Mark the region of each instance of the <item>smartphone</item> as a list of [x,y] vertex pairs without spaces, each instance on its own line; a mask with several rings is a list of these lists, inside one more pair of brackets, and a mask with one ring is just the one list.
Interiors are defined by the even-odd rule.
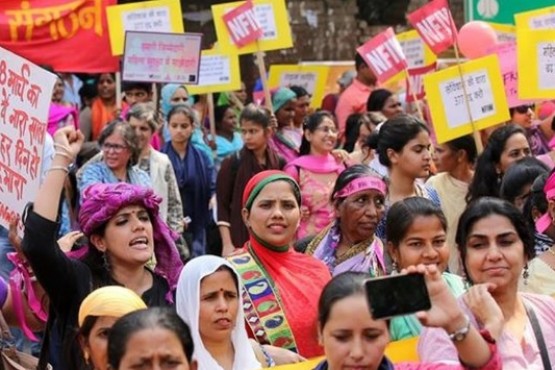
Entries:
[[397,316],[412,314],[419,311],[425,311],[431,309],[431,303],[423,274],[415,273],[411,274],[396,275],[372,279],[370,279],[365,283],[366,295],[373,319],[385,319]]

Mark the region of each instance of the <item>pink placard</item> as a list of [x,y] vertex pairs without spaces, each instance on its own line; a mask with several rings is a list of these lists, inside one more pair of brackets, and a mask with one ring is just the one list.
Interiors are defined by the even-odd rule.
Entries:
[[534,101],[528,100],[522,100],[518,98],[518,72],[517,65],[516,42],[507,42],[496,45],[488,51],[493,54],[497,54],[499,59],[501,72],[502,73],[507,100],[509,108],[517,107],[518,106],[531,104]]
[[407,62],[405,56],[392,28],[389,28],[368,41],[356,50],[361,55],[368,65],[373,71],[380,83],[384,83],[392,77],[408,68]]
[[233,43],[239,47],[242,47],[259,39],[263,35],[263,31],[256,18],[252,1],[250,0],[228,12],[222,17],[232,39]]
[[422,38],[429,46],[437,56],[451,46],[455,42],[457,31],[448,5],[447,0],[433,0],[427,4],[407,16],[408,21],[416,30]]
[[436,64],[435,62],[427,66],[416,68],[409,69],[406,81],[406,92],[407,90],[406,99],[407,102],[413,102],[415,97],[419,100],[423,99],[425,95],[423,80],[423,76],[436,70]]

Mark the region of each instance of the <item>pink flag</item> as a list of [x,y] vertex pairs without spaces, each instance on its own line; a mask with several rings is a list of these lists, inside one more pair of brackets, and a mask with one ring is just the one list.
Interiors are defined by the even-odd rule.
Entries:
[[408,69],[408,75],[406,81],[406,102],[412,102],[416,99],[420,100],[425,97],[425,92],[423,82],[423,77],[427,74],[436,70],[436,64],[435,62],[429,65],[417,68]]
[[233,43],[240,47],[244,46],[259,39],[263,35],[263,31],[256,18],[252,1],[248,0],[243,4],[227,12],[223,17],[224,22],[232,39]]
[[392,77],[408,68],[405,56],[392,28],[390,27],[367,42],[358,48],[357,51],[362,57],[373,71],[380,83],[384,83]]
[[456,38],[457,32],[455,24],[448,6],[447,0],[433,0],[427,4],[407,16],[409,22],[416,30],[422,38],[429,46],[436,55],[438,55],[445,50],[454,44]]

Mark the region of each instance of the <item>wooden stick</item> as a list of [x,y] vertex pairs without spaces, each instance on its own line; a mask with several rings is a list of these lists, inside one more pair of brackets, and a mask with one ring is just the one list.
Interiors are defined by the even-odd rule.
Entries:
[[273,113],[273,108],[272,104],[270,91],[268,86],[266,66],[265,65],[263,52],[259,48],[256,52],[257,65],[258,67],[261,80],[263,87],[264,94],[265,98],[265,104],[268,109]]
[[122,107],[122,89],[121,72],[117,71],[115,75],[116,79],[116,108],[121,111]]
[[216,159],[217,157],[217,150],[213,144],[215,144],[216,133],[215,116],[215,111],[213,93],[208,93],[207,96],[208,115],[209,121],[210,133],[211,137],[210,140],[208,140],[212,149],[213,158]]

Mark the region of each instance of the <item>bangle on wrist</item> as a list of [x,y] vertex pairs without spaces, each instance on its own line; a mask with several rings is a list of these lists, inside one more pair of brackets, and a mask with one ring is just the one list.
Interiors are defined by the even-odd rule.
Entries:
[[61,166],[52,166],[45,172],[55,171],[60,170],[58,171],[63,171],[67,174],[69,174],[69,169],[67,167]]
[[63,156],[64,157],[72,161],[72,163],[75,159],[75,158],[66,152],[60,151],[55,151],[55,155]]

